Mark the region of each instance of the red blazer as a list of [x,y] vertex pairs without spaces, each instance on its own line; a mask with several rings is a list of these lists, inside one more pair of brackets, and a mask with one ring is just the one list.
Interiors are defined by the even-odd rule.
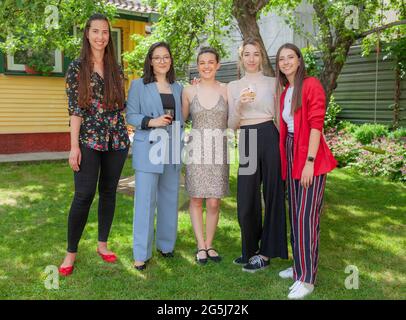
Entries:
[[[293,162],[292,175],[294,179],[300,180],[305,163],[307,161],[310,132],[312,128],[320,130],[322,133],[326,108],[326,99],[324,90],[318,79],[313,77],[304,78],[302,89],[302,106],[294,114],[294,139]],[[334,158],[326,143],[323,135],[321,135],[320,145],[314,163],[314,177],[331,171],[337,166],[337,162]],[[280,105],[280,147],[282,178],[286,181],[287,171],[286,138],[288,133],[287,126],[282,117],[282,113],[284,108],[284,100],[288,86],[286,87],[281,96]]]

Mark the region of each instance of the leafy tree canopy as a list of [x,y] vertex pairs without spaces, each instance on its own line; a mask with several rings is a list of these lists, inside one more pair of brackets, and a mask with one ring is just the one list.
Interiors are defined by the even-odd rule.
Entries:
[[[224,46],[224,37],[230,36],[230,29],[237,26],[243,37],[252,36],[258,37],[262,41],[257,22],[260,16],[272,11],[285,18],[286,23],[292,27],[295,31],[307,37],[315,48],[321,51],[323,64],[320,76],[329,96],[335,86],[337,78],[347,57],[350,46],[360,39],[367,38],[373,43],[378,30],[388,38],[396,41],[404,36],[405,26],[404,13],[405,7],[404,0],[307,0],[314,12],[314,23],[318,31],[316,35],[307,34],[303,33],[303,26],[298,24],[295,12],[302,1],[298,0],[248,0],[221,0],[217,1],[205,0],[150,0],[148,4],[155,5],[160,15],[160,19],[155,25],[152,35],[145,38],[138,36],[133,37],[137,43],[136,50],[126,55],[132,69],[141,69],[147,48],[153,41],[164,40],[170,43],[175,55],[177,70],[181,72],[185,70],[185,66],[192,61],[196,50],[201,44],[208,44],[218,49],[224,57],[229,51]],[[396,11],[398,22],[387,23],[384,18],[388,9]],[[270,62],[266,61],[269,65],[269,69],[273,72]]]
[[0,44],[0,51],[7,53],[13,54],[18,51],[23,51],[28,49],[38,51],[46,49],[63,49],[66,55],[72,58],[77,56],[80,45],[80,37],[73,37],[73,26],[77,26],[83,28],[88,18],[96,12],[104,14],[111,19],[116,15],[116,7],[103,1],[83,0],[0,0],[0,39],[4,40]]

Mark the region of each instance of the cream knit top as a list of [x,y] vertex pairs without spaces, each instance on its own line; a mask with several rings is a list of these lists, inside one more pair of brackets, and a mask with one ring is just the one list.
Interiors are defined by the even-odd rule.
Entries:
[[[276,80],[272,77],[264,76],[262,72],[255,73],[247,73],[244,77],[239,80],[233,81],[228,84],[227,89],[229,109],[229,113],[228,126],[233,129],[238,129],[240,126],[257,124],[268,121],[273,120],[275,116],[275,94]],[[256,95],[254,102],[250,103],[240,103],[240,95],[242,90],[253,85]]]

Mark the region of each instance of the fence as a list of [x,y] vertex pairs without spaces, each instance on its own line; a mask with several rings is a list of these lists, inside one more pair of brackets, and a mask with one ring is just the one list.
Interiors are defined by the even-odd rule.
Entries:
[[[376,54],[372,53],[366,57],[361,57],[361,50],[360,46],[355,46],[350,49],[348,57],[337,82],[337,87],[334,93],[335,100],[343,109],[337,117],[342,120],[347,120],[355,123],[376,122],[390,125],[393,121],[393,110],[389,107],[394,104],[395,94],[395,77],[394,64],[393,60],[388,59],[384,60],[382,54],[379,54],[377,63],[376,58]],[[223,63],[217,74],[217,80],[227,83],[238,78],[238,70],[236,62]],[[406,126],[406,97],[401,95],[400,104],[400,126]],[[198,73],[195,66],[190,69],[189,78],[197,77]],[[406,81],[404,78],[401,82],[401,92],[406,89]],[[270,57],[273,67],[275,64],[275,57]]]

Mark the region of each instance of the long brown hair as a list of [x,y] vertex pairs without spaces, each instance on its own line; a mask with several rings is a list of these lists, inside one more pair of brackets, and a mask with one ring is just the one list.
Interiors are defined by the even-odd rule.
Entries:
[[301,106],[302,102],[302,91],[303,81],[307,76],[304,59],[299,48],[295,45],[291,43],[286,43],[278,49],[276,57],[276,86],[277,84],[276,93],[276,104],[279,111],[280,109],[280,98],[285,86],[289,84],[289,82],[285,74],[280,71],[279,64],[280,54],[283,49],[290,49],[294,51],[297,56],[299,60],[299,66],[296,72],[294,80],[294,88],[292,98],[292,105],[291,112],[292,116]]
[[107,18],[101,14],[94,14],[88,19],[83,33],[83,37],[80,58],[79,80],[78,97],[79,105],[83,108],[87,108],[90,106],[93,93],[90,83],[93,70],[92,52],[88,36],[92,21],[98,20],[102,20],[107,22],[109,26],[109,41],[104,51],[103,63],[104,71],[104,95],[103,108],[108,110],[124,108],[124,101],[125,97],[123,81],[120,69],[115,56],[114,46],[112,40],[110,24]]

